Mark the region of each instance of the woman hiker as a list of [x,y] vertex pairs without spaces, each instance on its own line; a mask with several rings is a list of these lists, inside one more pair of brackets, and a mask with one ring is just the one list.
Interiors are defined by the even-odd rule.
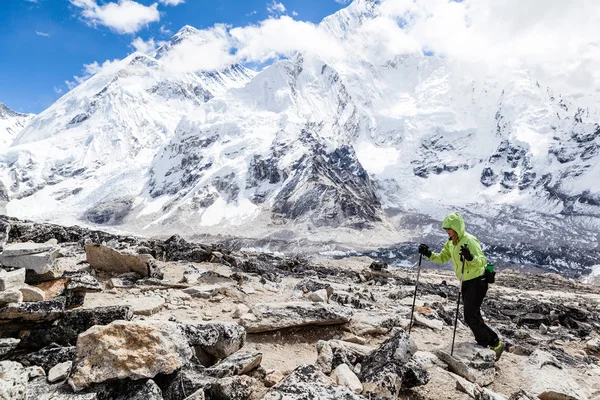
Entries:
[[488,288],[485,272],[487,261],[477,238],[465,231],[465,224],[461,215],[457,213],[451,213],[444,220],[442,226],[447,233],[449,237],[440,253],[433,253],[425,243],[420,245],[418,252],[434,262],[442,264],[451,259],[456,275],[460,280],[462,269],[462,259],[465,259],[463,281],[461,290],[464,309],[464,317],[465,321],[473,333],[478,344],[490,348],[495,351],[497,361],[506,347],[504,343],[500,341],[498,335],[486,325],[481,315],[480,308]]

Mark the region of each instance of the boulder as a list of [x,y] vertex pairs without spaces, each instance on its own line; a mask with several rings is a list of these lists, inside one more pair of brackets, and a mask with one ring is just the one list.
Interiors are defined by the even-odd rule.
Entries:
[[250,333],[278,330],[293,327],[312,325],[330,325],[347,323],[351,319],[353,312],[348,308],[336,305],[319,303],[299,302],[291,302],[287,303],[262,303],[256,304],[253,308],[253,313],[257,318],[256,322],[242,316],[239,323]]
[[480,386],[485,386],[491,384],[495,378],[495,352],[490,349],[479,346],[473,343],[459,342],[455,344],[453,357],[450,355],[451,351],[450,347],[443,349],[439,349],[434,352],[437,357],[448,365],[448,369],[456,374],[465,378],[471,382],[475,383]]
[[282,400],[280,399],[293,400],[316,399],[323,400],[365,400],[363,396],[356,394],[346,387],[342,386],[337,386],[325,375],[313,365],[301,365],[283,380],[271,388],[262,399],[265,400]]
[[426,384],[430,378],[429,373],[419,363],[412,359],[417,350],[416,342],[401,329],[396,329],[394,335],[383,343],[380,347],[369,354],[361,365],[360,377],[366,392],[372,393],[373,398],[382,399],[395,399],[402,388],[409,388]]
[[13,400],[27,400],[27,388],[29,377],[27,370],[19,363],[12,361],[0,361],[0,399]]
[[[372,312],[366,312],[362,310],[361,311],[355,312],[350,322],[347,326],[348,330],[352,333],[359,336],[370,335],[378,335],[387,334],[395,327],[408,328],[410,322],[409,320],[397,317],[388,313],[381,313],[377,314]],[[395,313],[396,314],[402,314],[403,311]]]
[[213,382],[209,387],[206,394],[209,399],[228,399],[245,400],[249,398],[253,391],[253,388],[255,384],[255,380],[248,376],[236,376],[232,377],[227,377]]
[[[117,320],[123,320],[127,321],[133,319],[133,312],[129,306],[110,306],[106,307],[99,307],[88,309],[80,309],[72,310],[60,313],[56,319],[60,319],[53,326],[44,328],[39,328],[25,327],[21,332],[21,347],[38,349],[53,343],[63,346],[72,346],[76,344],[78,335],[95,325],[106,325]],[[40,304],[38,303],[28,303],[31,304]]]
[[[0,264],[11,267],[25,269],[33,271],[37,274],[44,274],[52,269],[53,264],[59,255],[59,248],[54,246],[41,245],[50,250],[38,251],[36,250],[36,244],[28,243],[17,243],[5,246],[4,250],[0,256]],[[15,247],[19,247],[22,251],[11,251]],[[36,251],[38,252],[26,252],[24,251]]]
[[363,389],[363,385],[362,384],[354,372],[350,368],[347,364],[340,364],[335,368],[331,374],[331,377],[336,384],[347,387],[353,392],[358,394],[362,393]]
[[557,399],[566,400],[582,400],[587,398],[587,397],[581,386],[574,378],[570,376],[567,369],[551,354],[542,350],[538,349],[522,363],[523,373],[528,379],[530,385],[528,391],[535,395],[540,399],[545,400],[553,400]]
[[0,269],[0,291],[3,291],[11,289],[18,289],[22,287],[25,283],[26,273],[25,269],[20,268],[11,271],[7,271],[3,269]]
[[64,303],[59,301],[44,301],[32,303],[11,303],[0,308],[0,336],[16,336],[22,329],[39,324],[46,324],[60,318],[64,312]]
[[23,295],[19,289],[11,289],[4,291],[0,292],[0,307],[4,306],[11,303],[21,303],[23,300]]
[[117,250],[103,245],[91,244],[85,244],[86,259],[90,266],[96,270],[119,274],[129,272],[135,272],[144,277],[149,277],[151,274],[151,267],[153,267],[154,259],[150,254],[137,254],[128,250]]
[[195,325],[189,324],[180,326],[188,341],[189,345],[211,355],[217,359],[222,359],[236,352],[244,346],[246,338],[246,332],[243,328],[236,324],[228,323],[213,323],[211,324],[199,324]]
[[36,302],[45,300],[45,295],[44,291],[34,286],[25,285],[19,289],[22,294],[24,302]]
[[72,365],[72,361],[66,361],[56,365],[49,370],[47,378],[49,383],[54,383],[63,380],[67,378],[71,370]]
[[163,322],[157,323],[141,322],[117,321],[105,326],[94,326],[80,335],[77,341],[77,353],[69,383],[73,390],[79,391],[93,384],[115,379],[135,379],[152,378],[159,374],[170,374],[185,365],[193,354],[186,337],[175,323]]

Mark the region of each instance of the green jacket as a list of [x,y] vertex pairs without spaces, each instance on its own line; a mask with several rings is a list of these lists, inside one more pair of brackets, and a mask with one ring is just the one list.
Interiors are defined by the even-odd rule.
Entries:
[[445,218],[442,225],[444,229],[450,228],[457,232],[458,236],[458,241],[457,245],[452,244],[452,240],[448,240],[440,253],[433,253],[428,259],[441,265],[451,259],[457,277],[461,279],[462,264],[460,257],[460,247],[466,243],[470,251],[474,257],[472,261],[465,261],[464,276],[463,281],[467,281],[483,275],[487,264],[486,258],[482,250],[478,239],[474,236],[465,232],[465,224],[461,215],[457,213],[452,213]]

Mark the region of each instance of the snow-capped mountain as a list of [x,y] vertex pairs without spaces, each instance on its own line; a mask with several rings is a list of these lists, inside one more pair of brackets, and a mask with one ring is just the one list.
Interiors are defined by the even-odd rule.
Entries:
[[[492,72],[476,68],[465,69],[450,59],[417,51],[393,55],[382,60],[356,52],[352,57],[327,59],[303,53],[276,62],[257,73],[238,65],[214,72],[176,72],[164,67],[177,47],[191,38],[202,41],[201,32],[186,26],[152,56],[135,54],[108,67],[66,95],[31,121],[8,149],[0,153],[0,173],[11,197],[6,210],[14,216],[61,222],[116,225],[121,229],[144,233],[217,234],[255,238],[349,242],[365,247],[385,245],[428,235],[434,240],[442,239],[438,223],[448,211],[458,210],[467,215],[471,230],[501,253],[503,248],[527,243],[520,253],[535,254],[536,264],[549,249],[568,245],[592,251],[597,245],[600,211],[600,112],[588,99],[563,96],[527,70]],[[378,1],[356,0],[347,8],[325,19],[318,28],[339,40],[356,40],[352,34],[379,15]],[[587,264],[587,255],[574,263]]]
[[18,134],[29,122],[34,116],[33,114],[25,114],[16,112],[10,109],[4,104],[0,102],[0,148],[8,147],[13,141]]

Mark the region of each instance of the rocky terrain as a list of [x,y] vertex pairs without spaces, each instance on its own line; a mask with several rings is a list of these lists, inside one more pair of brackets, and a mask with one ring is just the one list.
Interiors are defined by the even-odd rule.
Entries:
[[582,284],[554,274],[533,275],[502,269],[483,306],[484,316],[510,346],[497,363],[491,350],[476,346],[468,328],[460,321],[453,356],[449,355],[458,288],[456,279],[449,270],[427,270],[421,273],[413,325],[408,334],[417,271],[389,268],[384,262],[363,256],[340,259],[286,257],[230,250],[223,245],[190,243],[176,236],[162,240],[117,235],[75,227],[41,224],[1,217],[0,224],[2,246],[0,284],[0,399],[121,400],[245,399],[600,399],[600,287]]

